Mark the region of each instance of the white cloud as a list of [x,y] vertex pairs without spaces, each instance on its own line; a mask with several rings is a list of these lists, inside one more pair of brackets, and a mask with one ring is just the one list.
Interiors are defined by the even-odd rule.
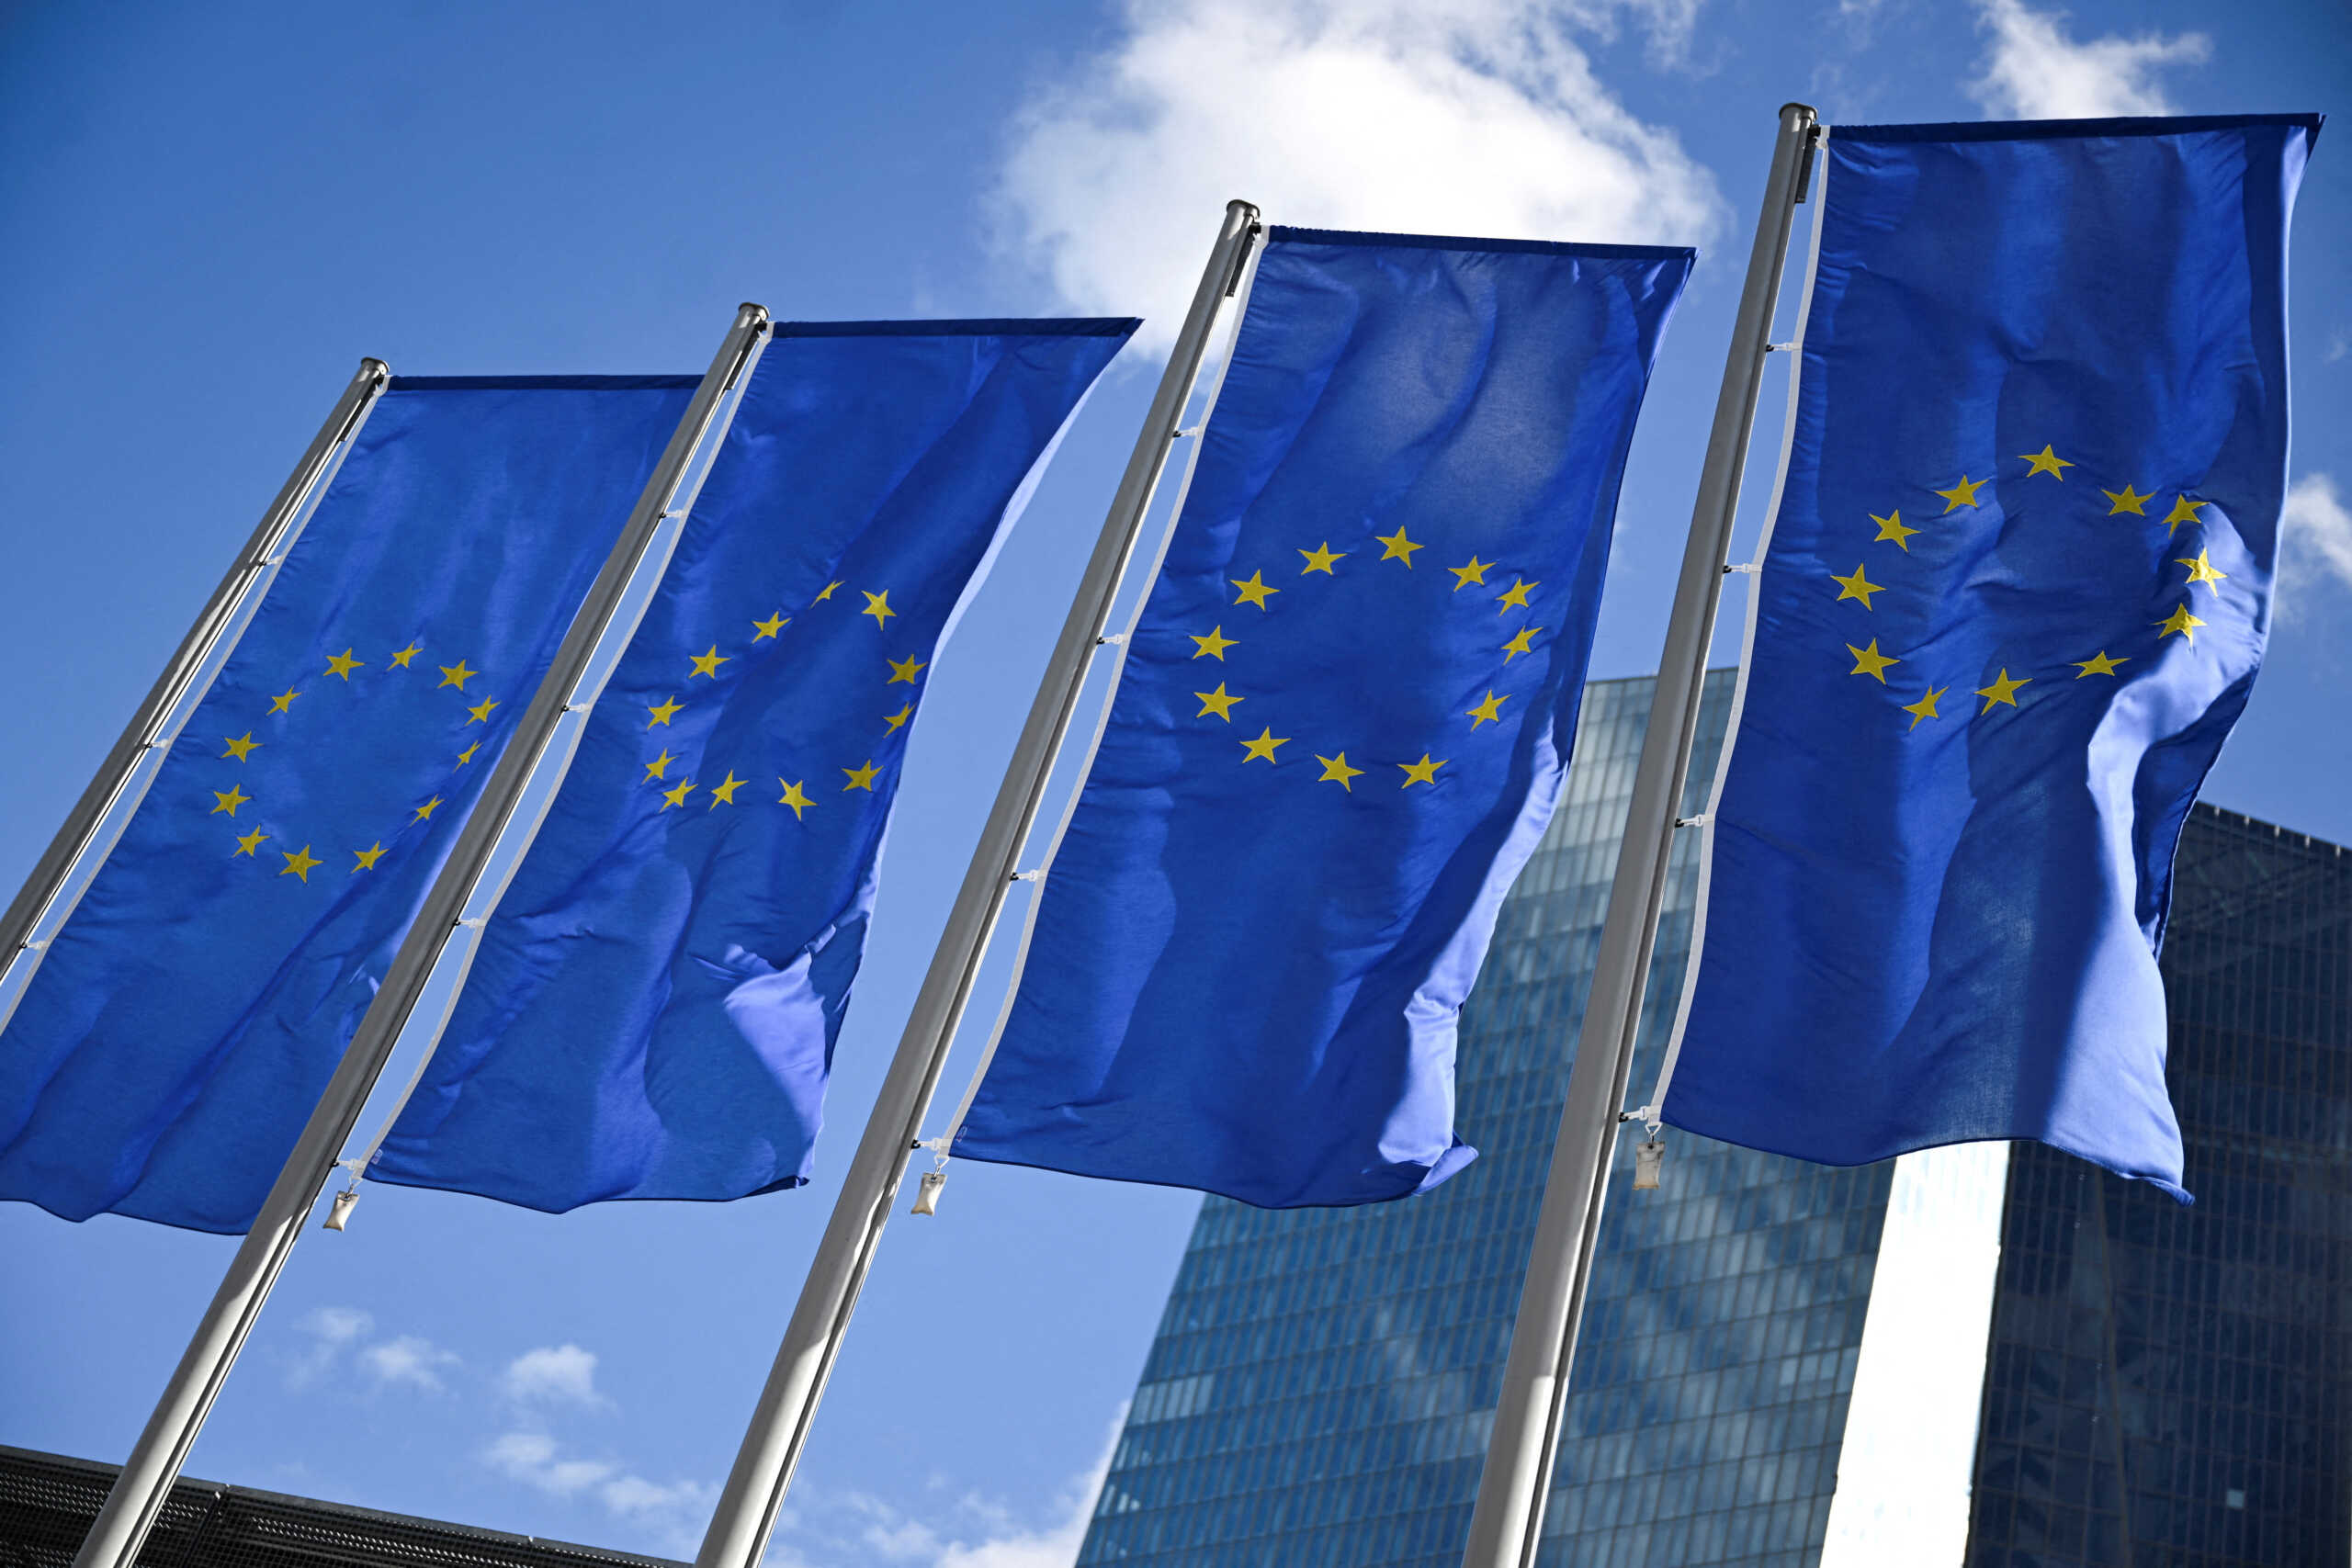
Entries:
[[2323,355],[2323,362],[2331,365],[2341,361],[2346,357],[2347,353],[2352,353],[2352,333],[2339,328],[2332,333]]
[[608,1403],[594,1387],[597,1356],[571,1343],[535,1348],[514,1359],[501,1378],[501,1391],[506,1398],[519,1404],[603,1407]]
[[360,1363],[372,1374],[379,1387],[407,1386],[428,1392],[441,1392],[445,1388],[439,1374],[442,1370],[459,1364],[460,1357],[418,1336],[401,1336],[388,1341],[369,1346],[360,1353]]
[[1125,1406],[1113,1420],[1095,1461],[1060,1488],[1046,1508],[1044,1522],[1024,1526],[1004,1504],[968,1492],[956,1498],[940,1518],[918,1519],[888,1503],[863,1493],[823,1498],[800,1486],[770,1559],[770,1568],[795,1568],[818,1562],[903,1563],[911,1568],[1070,1568],[1081,1545],[1125,1419]]
[[2352,515],[2331,474],[2308,472],[2292,481],[2285,498],[2281,522],[2280,613],[2299,615],[2309,592],[2332,581],[2338,589],[2352,590]]
[[677,1556],[691,1556],[719,1492],[716,1485],[688,1480],[663,1484],[629,1472],[614,1461],[567,1456],[553,1436],[536,1430],[517,1429],[500,1434],[481,1452],[485,1461],[509,1478],[560,1498],[593,1498],[613,1515],[645,1531],[660,1550]]
[[374,1325],[373,1316],[362,1309],[331,1306],[315,1309],[295,1325],[311,1340],[308,1347],[295,1354],[287,1364],[286,1379],[288,1388],[303,1388],[323,1375],[338,1359],[341,1352],[369,1333]]
[[2078,43],[2066,35],[2064,12],[2032,10],[2020,0],[1976,0],[1982,25],[1993,35],[1984,75],[1967,85],[1973,96],[1994,116],[2028,118],[2162,115],[2174,109],[2156,76],[2161,68],[2205,62],[2211,54],[2211,40],[2202,33],[2110,35]]
[[1714,233],[1724,209],[1711,175],[1685,154],[1674,134],[1633,117],[1597,79],[1577,35],[1606,32],[1628,11],[1647,28],[1654,55],[1674,56],[1688,40],[1696,0],[1125,0],[1122,37],[1019,110],[993,202],[1001,245],[1045,274],[1065,304],[1084,310],[1146,315],[1146,341],[1164,349],[1188,301],[1226,199],[1256,200],[1272,221],[1305,225],[1623,243],[1699,243]]

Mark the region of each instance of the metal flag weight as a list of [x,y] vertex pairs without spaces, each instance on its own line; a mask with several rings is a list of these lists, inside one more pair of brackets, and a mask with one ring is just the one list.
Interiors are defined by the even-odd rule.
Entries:
[[1702,474],[1619,857],[1464,1558],[1464,1568],[1534,1568],[1576,1347],[1673,843],[1675,817],[1694,742],[1708,651],[1796,205],[1804,198],[1815,142],[1816,115],[1807,105],[1784,105]]
[[[325,476],[390,381],[390,367],[379,359],[364,358],[325,422],[81,795],[0,920],[0,974],[16,967],[107,823],[141,765],[152,751],[166,744],[173,718],[226,638],[233,634],[280,557],[291,532]],[[6,1004],[0,1004],[0,1025],[6,1022]]]
[[880,1091],[846,1174],[775,1359],[698,1553],[696,1568],[756,1568],[764,1551],[898,1190],[1066,732],[1206,351],[1220,307],[1237,281],[1257,231],[1258,209],[1238,199],[1228,204],[1217,239],[1073,602]]
[[483,873],[630,581],[664,520],[721,405],[770,330],[765,309],[744,304],[563,638],[555,659],[390,965],[388,972],[75,1557],[75,1568],[131,1568],[181,1467],[443,950]]

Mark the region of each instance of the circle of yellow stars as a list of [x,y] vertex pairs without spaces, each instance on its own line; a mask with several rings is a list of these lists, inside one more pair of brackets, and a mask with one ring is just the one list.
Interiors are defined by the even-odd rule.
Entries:
[[[1426,749],[1418,760],[1377,761],[1367,767],[1351,762],[1344,748],[1326,756],[1309,748],[1306,752],[1320,768],[1313,782],[1335,784],[1351,796],[1357,781],[1370,775],[1386,778],[1385,768],[1396,769],[1396,787],[1406,791],[1418,784],[1435,788],[1451,758],[1438,758]],[[1497,616],[1532,615],[1531,594],[1543,584],[1516,575],[1503,587],[1496,564],[1473,553],[1464,564],[1441,569],[1453,576],[1452,595],[1476,589],[1467,604],[1493,604]],[[1258,567],[1247,576],[1225,578],[1234,593],[1229,608],[1238,615],[1250,607],[1265,614],[1276,610],[1272,600],[1287,589],[1265,580],[1269,569],[1283,576],[1283,568]],[[1310,548],[1293,547],[1300,561],[1288,590],[1296,591],[1310,576],[1338,578],[1353,551],[1334,550],[1326,538]],[[1243,635],[1230,636],[1222,618],[1204,633],[1182,633],[1195,646],[1192,658],[1226,663],[1227,651],[1247,644],[1249,617],[1231,623]],[[1238,725],[1235,736],[1243,767],[1259,761],[1278,768],[1284,762],[1281,750],[1295,738],[1275,735],[1268,724],[1252,739]],[[1250,699],[1230,690],[1230,678],[1221,675],[1214,688],[1192,694],[1201,705],[1193,716],[1235,726],[1235,708]],[[1372,536],[1383,551],[1363,564],[1375,570],[1391,561],[1413,570],[1415,553],[1430,547],[1410,538],[1401,524],[1393,534]],[[1471,732],[1501,720],[1510,695],[1485,687],[1483,698],[1454,717],[1468,719]],[[1523,623],[1496,647],[1505,667],[1519,655],[1532,653],[1544,626]]]
[[[1905,525],[1900,508],[1882,516],[1865,512],[1878,531],[1869,544],[1894,544],[1904,557],[1911,553],[1911,540],[1952,513],[1978,509],[1981,491],[1995,481],[1962,474],[1951,488],[1929,489],[1945,504],[1923,525]],[[2181,585],[2182,600],[2165,618],[2150,624],[2157,629],[2156,643],[2176,635],[2193,645],[2197,628],[2209,624],[2191,611],[2195,589],[2201,585],[2217,597],[2228,575],[2211,565],[2209,546],[2175,558],[2170,563],[2188,568]],[[2098,491],[2108,501],[2108,517],[2132,516],[2164,525],[2170,543],[2183,525],[2202,525],[2201,511],[2211,504],[2177,491],[2170,509],[2158,518],[2145,510],[2160,492],[2140,492],[2129,482],[2120,491]],[[1853,661],[1849,674],[1873,680],[1892,690],[1907,690],[1907,682],[1889,681],[1888,672],[1907,660],[1883,651],[1875,635],[1861,644],[1844,644]],[[2015,675],[2002,665],[1992,682],[1971,694],[1983,701],[1973,716],[1984,717],[1998,707],[2018,708],[2018,692],[2050,673]],[[1869,580],[1870,562],[1864,559],[1848,574],[1827,573],[1837,589],[1835,603],[1858,602],[1865,613],[1874,610],[1873,596],[1887,591],[1887,583]],[[1940,705],[1953,688],[1919,682],[1916,699],[1896,707],[1911,716],[1909,728],[1950,716]],[[2074,460],[2058,456],[2050,443],[2038,453],[2018,454],[2025,481],[2044,476],[2064,484]],[[2113,654],[2104,646],[2084,660],[2072,661],[2075,680],[2103,677],[2120,679],[2121,667],[2139,656]]]
[[[707,786],[691,774],[671,773],[681,761],[665,747],[644,765],[644,783],[659,784],[660,813],[697,804],[707,812],[767,797],[757,795],[739,803],[738,793],[752,784],[729,769],[719,782]],[[708,679],[715,688],[730,674],[723,669],[740,655],[723,652],[715,639],[702,654],[692,654],[677,690],[646,707],[645,732],[671,726],[696,695],[698,681]],[[885,652],[882,664],[890,671],[883,682],[885,688],[903,683],[910,687],[895,712],[881,713],[879,739],[897,734],[914,716],[928,660],[917,653],[892,659]],[[790,809],[797,822],[820,805],[827,786],[819,782],[817,795],[810,794],[811,779],[776,776],[780,794],[770,802]],[[869,754],[854,764],[838,767],[842,781],[836,793],[877,794],[884,769]],[[854,615],[871,619],[878,632],[895,636],[890,622],[900,615],[887,588],[876,592],[852,590],[865,602]],[[750,624],[749,648],[775,637],[797,618],[779,609]],[[835,579],[814,595],[801,615],[828,602],[847,583]]]
[[[328,863],[329,856],[319,855],[315,842],[305,842],[299,849],[262,851],[274,836],[256,825],[233,837],[230,859],[251,858],[263,864],[272,853],[284,863],[276,874],[308,886],[311,874]],[[424,647],[413,638],[406,646],[387,652],[380,667],[359,656],[356,644],[326,657],[323,667],[309,679],[311,685],[332,680],[346,689],[353,687],[355,672],[376,669],[378,678],[391,678],[395,672],[413,670]],[[245,764],[273,742],[257,739],[252,727],[241,734],[219,738],[222,747],[213,760]],[[226,815],[233,826],[244,826],[239,813],[257,798],[244,792],[240,779],[232,779],[228,791],[211,790],[215,804],[207,815]],[[434,689],[454,689],[462,698],[470,694],[469,683],[482,674],[461,658],[455,664],[435,666],[441,675]],[[311,694],[305,681],[298,680],[284,692],[268,697],[265,717],[281,714],[292,718],[296,703]],[[346,870],[349,876],[375,870],[388,850],[379,838],[367,846],[349,849],[354,863]],[[478,723],[489,727],[492,713],[502,705],[501,700],[486,696],[466,707],[460,731]],[[429,822],[446,799],[437,793],[413,807],[407,825]],[[478,739],[456,752],[452,769],[470,766],[481,746]]]

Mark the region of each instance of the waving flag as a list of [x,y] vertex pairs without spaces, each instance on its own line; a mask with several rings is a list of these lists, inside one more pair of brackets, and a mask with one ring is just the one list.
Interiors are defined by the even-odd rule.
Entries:
[[1545,828],[1572,740],[1625,453],[1658,339],[1692,263],[1690,251],[1346,234],[1274,228],[1164,565],[1133,636],[1109,726],[1045,881],[1015,1004],[954,1154],[1216,1191],[1264,1205],[1355,1203],[1401,1197],[1440,1181],[1473,1156],[1452,1132],[1455,1015],[1477,971],[1504,892]]
[[28,1200],[72,1220],[107,1211],[201,1230],[237,1233],[251,1224],[424,896],[692,394],[697,378],[392,379],[220,675],[185,727],[117,847],[52,943],[0,1042],[0,1197]]
[[1823,234],[1804,344],[1793,456],[1763,566],[1739,720],[1711,826],[1702,941],[1664,1120],[1706,1136],[1838,1165],[1964,1140],[2035,1138],[2181,1195],[2181,1142],[2165,1087],[2165,1004],[2156,964],[2180,824],[2251,690],[2267,631],[2287,457],[2286,239],[2292,201],[2318,122],[2309,116],[1836,129],[1829,143]]
[[783,324],[757,368],[662,586],[595,709],[548,820],[499,906],[436,1053],[368,1173],[377,1179],[472,1192],[548,1211],[617,1198],[731,1199],[806,1180],[831,1053],[857,968],[904,749],[938,649],[1081,398],[1138,323],[1124,320]]

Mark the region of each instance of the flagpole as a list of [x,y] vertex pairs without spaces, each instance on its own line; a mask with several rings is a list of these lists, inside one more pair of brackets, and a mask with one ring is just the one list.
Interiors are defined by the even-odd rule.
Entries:
[[662,524],[719,407],[770,329],[764,308],[744,304],[574,618],[547,673],[390,964],[388,972],[74,1559],[74,1568],[134,1568],[138,1553],[335,1162],[521,796],[538,759],[565,713],[632,577]]
[[[390,380],[389,366],[378,359],[364,358],[326,420],[127,725],[0,920],[0,975],[35,947],[35,936],[150,752],[169,744],[165,732],[175,713],[221,644],[241,621],[256,588],[265,581],[302,511],[343,447],[353,437]],[[0,1004],[0,1022],[5,1022],[7,1008]]]
[[1464,1568],[1533,1568],[1614,1145],[1627,1085],[1682,790],[1696,732],[1708,650],[1796,205],[1804,198],[1815,141],[1816,113],[1805,105],[1784,105],[1702,470],[1613,883],[1464,1559]]
[[1232,295],[1257,230],[1258,209],[1232,201],[1068,616],[857,1149],[696,1559],[697,1568],[757,1568],[806,1444],[808,1435],[1002,905],[1152,497],[1165,465],[1222,302]]

